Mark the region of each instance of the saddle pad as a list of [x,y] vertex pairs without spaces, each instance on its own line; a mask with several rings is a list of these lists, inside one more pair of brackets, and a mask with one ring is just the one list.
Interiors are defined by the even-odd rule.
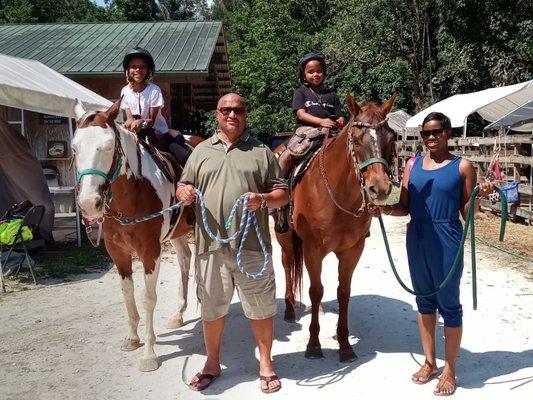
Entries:
[[[292,192],[300,181],[302,180],[304,176],[314,159],[319,153],[322,148],[321,146],[315,148],[310,152],[304,158],[299,161],[290,174],[288,179],[290,191]],[[328,138],[324,146],[323,147],[326,148],[335,140],[337,136]]]
[[289,152],[294,158],[302,158],[313,152],[315,148],[321,144],[323,137],[325,137],[329,130],[326,128],[320,128],[303,126],[298,128],[293,136],[289,138],[286,145]]
[[151,144],[143,140],[139,140],[138,142],[150,155],[167,180],[173,183],[175,187],[177,183],[177,179],[181,174],[181,167],[175,159],[170,153],[163,152],[159,150]]

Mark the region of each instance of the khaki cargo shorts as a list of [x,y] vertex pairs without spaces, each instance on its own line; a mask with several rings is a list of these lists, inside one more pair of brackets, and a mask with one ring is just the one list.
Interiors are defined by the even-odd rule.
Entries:
[[[237,251],[223,248],[219,250],[206,253],[199,256],[196,268],[197,296],[201,304],[201,315],[203,320],[208,321],[215,320],[228,314],[235,287],[239,297],[246,317],[254,320],[270,318],[276,314],[275,283],[272,258],[264,275],[258,279],[251,279],[241,273],[237,265],[236,257]],[[243,250],[241,258],[245,270],[249,273],[257,273],[262,269],[264,261],[262,252]]]

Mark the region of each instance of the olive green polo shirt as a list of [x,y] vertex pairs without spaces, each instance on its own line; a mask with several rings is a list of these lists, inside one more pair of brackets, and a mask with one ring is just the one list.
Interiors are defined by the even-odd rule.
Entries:
[[[216,133],[210,138],[199,144],[191,154],[185,166],[179,184],[187,183],[192,184],[204,194],[207,211],[207,221],[211,230],[217,237],[226,238],[238,230],[242,214],[242,206],[239,207],[234,219],[230,228],[226,230],[224,223],[229,216],[234,203],[237,198],[246,192],[265,193],[277,189],[288,189],[282,177],[279,165],[270,149],[265,145],[253,137],[246,131],[239,139],[228,148]],[[199,205],[197,201],[196,206],[196,216],[197,220],[195,232],[197,254],[201,254],[219,249],[224,246],[229,246],[234,249],[238,249],[240,242],[240,237],[228,245],[219,244],[210,238],[204,228]],[[271,243],[268,225],[268,214],[266,209],[258,209],[256,213],[257,221],[267,248],[271,253]],[[243,248],[254,251],[262,251],[254,228],[252,224]]]

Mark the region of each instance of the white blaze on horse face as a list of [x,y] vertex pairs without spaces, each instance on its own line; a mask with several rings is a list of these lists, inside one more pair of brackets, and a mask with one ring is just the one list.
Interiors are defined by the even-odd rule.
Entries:
[[[75,152],[76,169],[79,173],[88,170],[97,170],[108,174],[112,165],[114,153],[115,141],[113,129],[94,126],[78,129],[73,139],[72,147]],[[104,176],[92,174],[87,174],[82,177],[79,183],[78,200],[83,216],[89,218],[97,218],[103,216],[103,207],[102,188],[105,182]]]
[[[365,189],[373,203],[380,205],[385,203],[391,191],[391,184],[387,173],[377,172],[376,169],[380,167],[379,171],[382,171],[383,164],[375,163],[374,172],[370,173],[367,169],[366,175],[369,177],[365,181]],[[369,136],[371,140],[371,147],[372,157],[377,158],[382,158],[381,145],[382,147],[382,136],[379,136],[375,129],[368,129]]]
[[372,145],[373,158],[374,157],[380,157],[381,153],[379,145],[379,141],[377,133],[375,129],[369,129],[368,131],[371,139]]

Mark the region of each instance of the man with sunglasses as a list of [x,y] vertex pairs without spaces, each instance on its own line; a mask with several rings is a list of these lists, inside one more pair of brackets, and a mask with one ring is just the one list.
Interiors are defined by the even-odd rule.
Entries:
[[[195,187],[203,193],[208,214],[207,220],[215,236],[227,238],[239,228],[240,214],[228,229],[224,225],[236,199],[244,193],[249,197],[248,210],[255,211],[261,233],[269,252],[271,252],[267,207],[276,208],[288,203],[288,191],[277,162],[269,148],[250,135],[246,128],[247,111],[243,99],[233,92],[220,98],[215,113],[219,127],[212,137],[196,147],[184,168],[176,194],[177,198],[188,205],[196,200]],[[196,270],[197,292],[200,303],[207,357],[204,368],[192,378],[189,386],[192,390],[199,391],[206,389],[221,372],[219,356],[222,336],[234,291],[236,286],[245,316],[251,320],[251,327],[258,346],[260,358],[259,370],[261,390],[266,394],[280,390],[281,384],[272,366],[271,351],[273,336],[273,317],[276,312],[275,287],[272,261],[263,276],[257,279],[251,279],[239,271],[236,260],[237,250],[240,243],[236,240],[229,244],[221,244],[212,240],[203,228],[200,210],[197,204],[196,213],[198,223],[195,230],[197,263]],[[258,273],[263,267],[263,255],[259,241],[254,229],[250,229],[249,235],[243,246],[242,261],[245,271],[251,274]]]

